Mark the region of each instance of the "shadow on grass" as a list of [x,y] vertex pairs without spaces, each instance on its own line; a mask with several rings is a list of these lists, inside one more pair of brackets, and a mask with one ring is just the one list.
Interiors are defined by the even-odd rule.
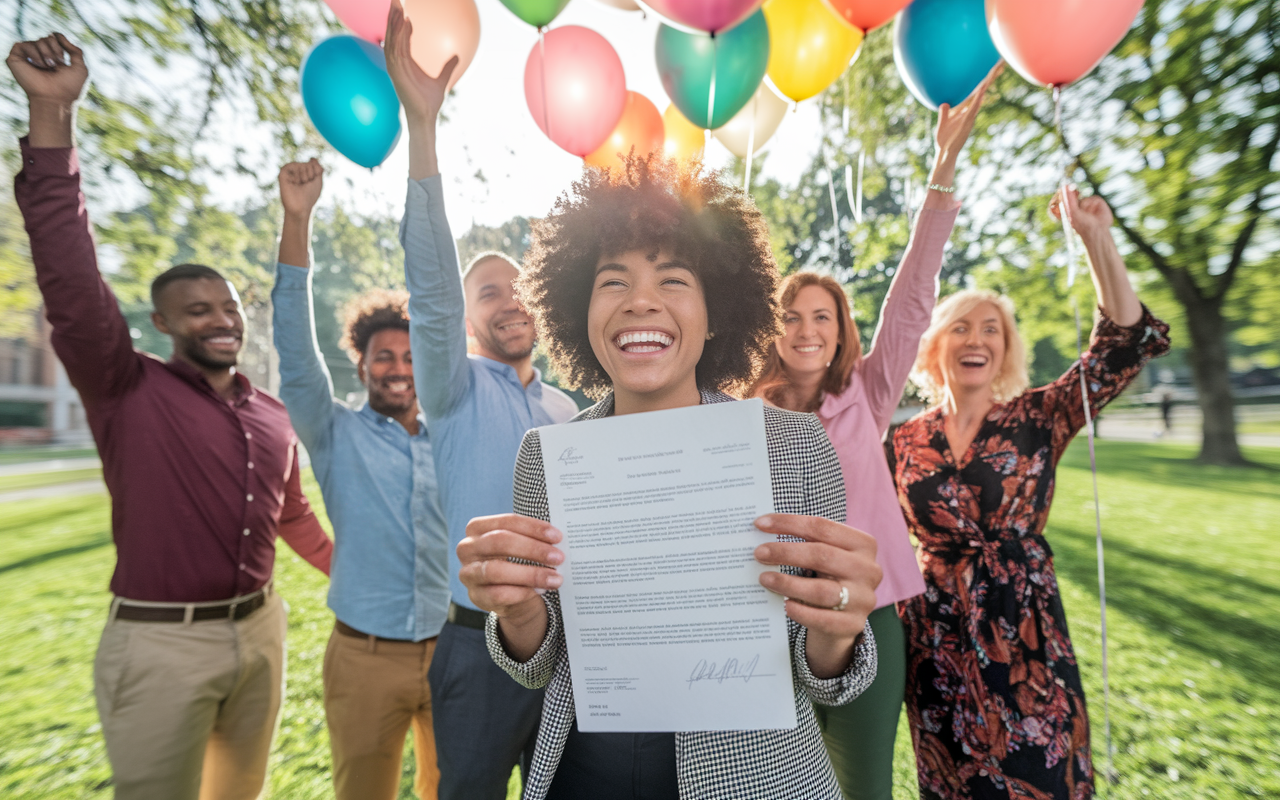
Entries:
[[[1280,470],[1280,449],[1254,448],[1246,454],[1253,462],[1251,466],[1229,467],[1200,464],[1196,459],[1197,450],[1193,445],[1173,444],[1151,444],[1097,440],[1099,476],[1131,477],[1138,476],[1166,487],[1185,487],[1210,490],[1217,493],[1251,496],[1262,494],[1280,497],[1276,484],[1276,472]],[[1060,462],[1062,467],[1089,470],[1088,451],[1083,438],[1079,436]]]
[[[1217,658],[1250,681],[1280,693],[1280,632],[1268,624],[1195,602],[1195,597],[1240,598],[1236,605],[1265,615],[1265,606],[1247,605],[1249,596],[1278,594],[1275,588],[1212,568],[1161,555],[1121,542],[1107,542],[1109,552],[1123,557],[1107,559],[1108,606],[1135,617],[1154,631],[1176,637],[1179,645],[1202,654],[1206,660]],[[1060,525],[1052,541],[1056,573],[1097,598],[1097,567],[1092,532]]]
[[101,508],[109,515],[109,507],[104,496],[99,494],[91,494],[63,498],[22,501],[0,504],[3,512],[0,516],[0,536],[13,532],[18,532],[23,535],[31,534],[33,525],[45,530],[54,528],[67,519]]
[[11,563],[0,565],[0,574],[36,566],[61,558],[75,555],[103,547],[112,544],[111,536],[106,533],[101,533],[92,539],[80,544],[40,553]]

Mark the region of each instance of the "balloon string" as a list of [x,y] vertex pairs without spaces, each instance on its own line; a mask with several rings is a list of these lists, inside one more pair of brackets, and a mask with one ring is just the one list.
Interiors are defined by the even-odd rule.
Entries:
[[549,123],[549,99],[547,95],[546,84],[545,27],[538,27],[540,55],[540,76],[542,100],[543,124],[544,131],[548,138],[552,138]]
[[713,32],[711,38],[713,49],[712,69],[709,87],[708,97],[707,120],[705,128],[709,130],[713,127],[715,96],[716,92],[716,74],[718,50],[718,43]]
[[744,192],[750,193],[750,187],[753,161],[756,111],[756,107],[758,95],[758,90],[757,94],[752,97],[747,153],[745,165]]
[[839,216],[834,185],[834,176],[828,163],[826,170],[828,181],[830,199],[833,217],[833,248],[832,269],[833,275],[840,262],[840,239]]
[[1107,766],[1106,779],[1109,784],[1115,784],[1117,776],[1114,766],[1114,755],[1109,708],[1110,698],[1107,620],[1104,549],[1103,545],[1094,430],[1085,371],[1085,354],[1082,343],[1082,332],[1078,301],[1073,296],[1072,303],[1076,329],[1077,349],[1080,354],[1080,377],[1085,424],[1087,436],[1094,499],[1096,552],[1100,603],[1101,665],[1104,688],[1104,733],[1107,756]]
[[[1106,782],[1113,785],[1118,777],[1114,765],[1114,750],[1111,730],[1110,709],[1109,654],[1104,549],[1102,531],[1094,430],[1085,371],[1085,354],[1082,341],[1082,328],[1077,297],[1071,296],[1076,332],[1077,350],[1080,354],[1080,375],[1082,399],[1090,462],[1095,516],[1095,533],[1100,609],[1101,660],[1104,689],[1104,734],[1107,756]],[[1053,86],[1055,126],[1061,142],[1064,155],[1064,165],[1060,182],[1058,202],[1068,248],[1068,289],[1073,285],[1077,264],[1076,234],[1071,223],[1071,211],[1066,195],[1074,159],[1068,146],[1062,121],[1062,107],[1061,86]]]
[[855,193],[852,164],[846,165],[845,174],[847,198],[856,224],[860,225],[863,221],[863,208],[862,204],[864,167],[865,163],[865,150],[860,150],[858,160],[858,168]]

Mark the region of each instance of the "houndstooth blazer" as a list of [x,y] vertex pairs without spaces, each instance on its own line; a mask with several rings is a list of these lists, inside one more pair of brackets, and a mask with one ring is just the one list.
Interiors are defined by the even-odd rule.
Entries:
[[[841,794],[810,704],[843,705],[857,697],[876,677],[877,652],[869,624],[856,646],[850,667],[839,677],[818,680],[810,671],[805,653],[806,629],[788,618],[788,631],[792,647],[797,725],[796,729],[675,733],[679,793],[682,800],[841,800]],[[815,415],[794,413],[766,406],[764,412],[775,511],[845,520],[845,491],[837,455]],[[485,631],[492,660],[528,688],[547,688],[532,764],[525,783],[524,800],[543,800],[551,785],[575,717],[570,671],[557,591],[544,594],[548,612],[548,632],[541,647],[529,660],[519,664],[508,656],[497,634],[497,615],[490,614]],[[550,521],[541,448],[537,429],[525,434],[515,467],[514,509],[517,513]],[[575,417],[574,422],[611,416],[614,401],[611,395]],[[703,391],[702,403],[730,402],[734,399],[722,393]]]

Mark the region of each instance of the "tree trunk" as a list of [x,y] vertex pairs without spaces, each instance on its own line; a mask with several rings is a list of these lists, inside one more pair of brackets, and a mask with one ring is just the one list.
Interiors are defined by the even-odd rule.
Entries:
[[1242,454],[1237,441],[1234,402],[1230,389],[1226,332],[1221,301],[1185,296],[1180,297],[1187,313],[1187,320],[1191,335],[1189,358],[1203,420],[1202,444],[1198,459],[1202,463],[1225,465],[1243,465],[1248,463]]

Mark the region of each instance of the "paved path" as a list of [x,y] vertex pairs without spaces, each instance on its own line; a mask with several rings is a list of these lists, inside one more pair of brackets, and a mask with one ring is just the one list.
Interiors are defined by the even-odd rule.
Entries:
[[95,479],[0,492],[0,504],[29,500],[54,498],[106,492],[105,484],[99,479]]
[[86,457],[88,458],[61,459],[27,462],[5,465],[0,465],[0,477],[16,475],[23,475],[101,467],[101,463],[98,457]]

